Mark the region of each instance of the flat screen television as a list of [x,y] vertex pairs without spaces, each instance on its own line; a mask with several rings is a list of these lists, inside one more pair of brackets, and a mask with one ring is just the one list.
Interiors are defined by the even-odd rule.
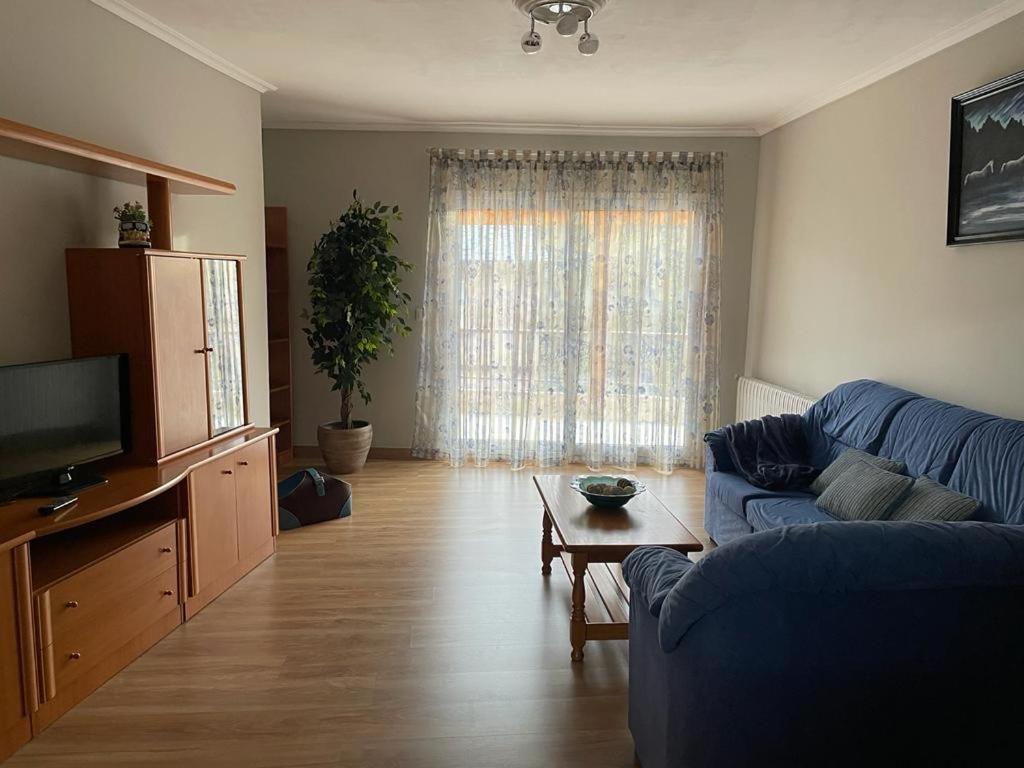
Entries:
[[82,465],[126,452],[129,448],[129,411],[127,355],[115,355],[0,367],[0,500],[20,496],[59,496],[106,481]]

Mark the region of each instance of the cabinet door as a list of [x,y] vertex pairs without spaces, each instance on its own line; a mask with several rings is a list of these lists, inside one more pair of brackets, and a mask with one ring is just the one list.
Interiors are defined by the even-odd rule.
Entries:
[[190,533],[192,537],[192,560],[193,596],[200,593],[238,563],[238,551],[234,456],[230,455],[199,468],[190,476]]
[[160,455],[164,456],[200,443],[209,437],[205,336],[203,325],[203,306],[201,268],[199,260],[173,257],[152,257],[150,262],[158,424],[160,439]]
[[209,404],[211,437],[241,426],[246,423],[241,314],[239,291],[239,265],[234,260],[203,260],[203,273],[206,345],[209,350]]
[[254,552],[273,538],[272,514],[273,510],[269,448],[269,440],[261,440],[237,452],[235,458],[236,505],[238,518],[238,545],[240,560]]
[[24,695],[19,644],[19,628],[17,610],[17,594],[15,585],[13,552],[0,552],[0,761],[29,739],[28,714]]

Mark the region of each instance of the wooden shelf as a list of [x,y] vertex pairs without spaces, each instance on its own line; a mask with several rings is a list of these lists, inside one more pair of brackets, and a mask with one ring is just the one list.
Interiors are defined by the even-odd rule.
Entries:
[[251,428],[244,432],[185,452],[160,465],[127,464],[104,470],[109,483],[80,491],[78,504],[63,516],[42,516],[38,514],[39,499],[33,498],[18,499],[0,508],[0,552],[23,543],[43,538],[115,515],[130,507],[141,505],[179,483],[191,472],[223,456],[276,433],[273,429]]
[[0,117],[0,154],[28,161],[134,184],[146,185],[148,176],[168,179],[171,192],[189,194],[215,194],[230,195],[235,193],[237,187],[229,182],[171,166],[9,120]]
[[196,259],[242,261],[246,261],[246,256],[235,254],[214,253],[179,251],[174,251],[150,248],[73,248],[68,250],[69,254],[84,252],[91,254],[100,254],[113,255],[119,258],[123,258],[134,255],[141,256],[153,256]]
[[173,525],[176,517],[145,514],[133,510],[100,521],[89,526],[83,526],[52,536],[40,539],[33,543],[32,577],[33,591],[37,594],[101,559],[116,553],[167,525]]

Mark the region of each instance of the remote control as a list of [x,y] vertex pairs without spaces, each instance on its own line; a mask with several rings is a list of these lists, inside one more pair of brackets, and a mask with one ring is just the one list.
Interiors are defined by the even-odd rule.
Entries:
[[78,497],[72,496],[66,496],[57,498],[48,504],[39,507],[39,514],[47,516],[69,508],[78,502]]

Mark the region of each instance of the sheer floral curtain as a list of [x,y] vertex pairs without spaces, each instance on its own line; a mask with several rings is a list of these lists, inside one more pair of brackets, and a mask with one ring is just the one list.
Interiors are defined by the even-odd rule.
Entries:
[[432,155],[424,330],[419,373],[413,452],[418,456],[449,459],[453,464],[507,460],[516,468],[532,463],[543,467],[577,460],[592,467],[649,464],[662,471],[702,464],[702,434],[716,424],[718,412],[719,324],[719,280],[722,233],[723,157],[720,153],[592,153],[433,150]]

